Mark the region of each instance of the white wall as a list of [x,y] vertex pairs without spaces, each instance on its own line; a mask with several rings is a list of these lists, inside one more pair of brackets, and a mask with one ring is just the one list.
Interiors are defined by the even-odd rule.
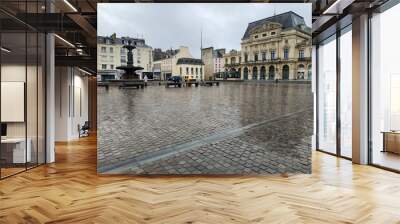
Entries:
[[76,68],[70,67],[56,67],[55,100],[55,141],[67,141],[79,138],[78,125],[83,125],[88,119],[88,77],[86,76]]
[[[26,83],[25,76],[27,71],[29,75],[28,78],[29,79],[31,74],[36,73],[36,67],[31,66],[27,66],[19,64],[3,64],[1,67],[1,82],[22,82]],[[25,130],[26,122],[7,122],[8,126],[7,127],[7,133],[8,137],[25,137]],[[36,101],[36,89],[27,88],[27,106],[37,108]],[[32,130],[36,130],[36,113],[32,113],[32,108],[27,108],[28,112],[27,117],[29,123],[28,126],[28,131],[32,129]],[[36,80],[29,80],[29,85],[36,85]],[[7,110],[10,108],[1,108],[1,110]],[[31,105],[32,101],[35,103]],[[30,133],[28,132],[28,138]],[[24,110],[24,108],[21,109]]]
[[[44,75],[42,72],[42,68],[36,66],[14,63],[5,63],[1,65],[2,86],[7,82],[17,82],[24,83],[26,88],[19,89],[17,93],[14,94],[20,94],[24,95],[26,90],[26,96],[21,97],[22,102],[19,101],[20,107],[5,106],[4,104],[1,109],[3,114],[6,113],[19,113],[22,120],[10,122],[9,121],[5,122],[7,125],[7,137],[12,138],[22,138],[26,136],[29,140],[31,149],[32,161],[35,162],[37,157],[40,163],[44,163],[45,138],[45,127],[44,102],[45,98],[44,93],[45,93],[44,86]],[[4,90],[7,90],[2,88],[2,98],[9,98],[8,94],[13,94]],[[26,112],[26,120],[24,115]],[[14,101],[16,105],[18,102]]]

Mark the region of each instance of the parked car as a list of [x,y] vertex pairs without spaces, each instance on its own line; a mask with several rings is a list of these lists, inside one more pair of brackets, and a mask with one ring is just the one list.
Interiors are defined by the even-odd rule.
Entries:
[[173,77],[169,77],[168,80],[169,81],[171,81],[177,83],[181,82],[182,80],[180,76],[171,76]]

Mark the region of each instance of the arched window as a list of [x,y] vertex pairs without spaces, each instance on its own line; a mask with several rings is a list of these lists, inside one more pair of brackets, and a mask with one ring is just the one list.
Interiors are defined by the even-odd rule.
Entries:
[[297,73],[297,79],[305,79],[305,66],[303,64],[299,64],[298,66]]
[[244,80],[248,80],[248,69],[246,66],[243,71],[243,76]]
[[266,70],[265,66],[262,66],[260,70],[260,80],[265,80]]
[[258,78],[257,79],[258,71],[257,67],[253,67],[252,74],[252,78],[253,80],[257,80]]
[[282,79],[284,80],[288,80],[289,78],[289,67],[288,65],[284,65],[282,69]]
[[274,80],[275,78],[275,67],[271,65],[269,68],[269,72],[268,77],[269,80]]

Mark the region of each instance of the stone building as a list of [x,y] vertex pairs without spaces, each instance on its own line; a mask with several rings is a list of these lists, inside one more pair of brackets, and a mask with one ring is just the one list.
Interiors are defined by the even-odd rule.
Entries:
[[203,71],[204,65],[201,59],[189,58],[179,58],[176,65],[179,70],[179,75],[185,80],[193,79],[200,80],[204,78],[203,75]]
[[203,72],[204,66],[201,59],[195,59],[191,54],[188,47],[182,45],[179,49],[173,50],[169,50],[166,55],[166,58],[161,59],[153,62],[153,72],[160,75],[161,80],[165,80],[172,76],[180,76],[184,79],[185,77],[191,79],[204,79]]
[[135,66],[143,67],[143,70],[137,72],[139,73],[144,72],[148,73],[152,71],[153,66],[152,63],[153,63],[152,48],[146,44],[144,39],[133,38],[127,37],[118,37],[114,34],[110,36],[97,36],[97,67],[99,75],[102,78],[99,80],[112,79],[119,79],[122,72],[115,68],[122,65],[126,65],[127,61],[127,50],[123,46],[127,44],[129,40],[136,44],[136,49],[133,50],[133,61]]
[[160,48],[154,48],[153,53],[153,60],[155,61],[167,58],[167,57],[175,54],[178,53],[179,49],[169,49],[165,51],[164,51]]
[[241,41],[241,51],[231,51],[224,55],[225,67],[228,78],[235,79],[252,80],[276,80],[274,79],[286,80],[311,79],[311,29],[305,25],[304,18],[291,11],[249,23]]
[[214,50],[214,56],[213,60],[214,64],[214,74],[219,73],[225,71],[224,64],[224,60],[223,55],[225,54],[226,50],[224,49],[218,49]]
[[203,48],[201,51],[202,56],[202,60],[204,63],[204,76],[205,80],[212,79],[220,73],[225,71],[224,68],[224,63],[223,56],[225,53],[225,49],[215,49],[212,47],[208,47],[210,48]]
[[236,50],[232,50],[227,53],[224,54],[222,60],[224,64],[224,66],[223,70],[216,74],[216,80],[221,79],[240,80],[241,78],[241,66],[240,68],[241,60],[241,52]]

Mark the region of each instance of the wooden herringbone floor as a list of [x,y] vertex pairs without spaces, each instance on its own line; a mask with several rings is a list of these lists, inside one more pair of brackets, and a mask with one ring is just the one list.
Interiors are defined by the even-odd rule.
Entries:
[[155,223],[211,223],[215,224],[230,223],[383,223],[400,223],[400,175],[368,166],[353,165],[348,161],[317,152],[313,153],[313,175],[255,177],[148,177],[100,176],[96,175],[96,139],[91,137],[80,141],[57,145],[57,163],[43,166],[19,175],[0,181],[0,223]]

